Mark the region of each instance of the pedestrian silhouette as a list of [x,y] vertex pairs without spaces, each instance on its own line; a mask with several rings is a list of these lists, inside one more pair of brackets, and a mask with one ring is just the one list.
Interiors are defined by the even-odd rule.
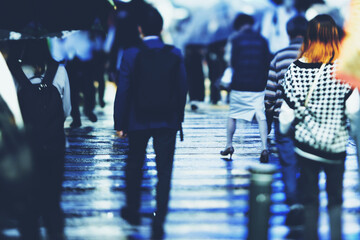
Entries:
[[127,48],[124,52],[117,81],[118,85],[115,101],[114,112],[115,128],[119,137],[123,138],[129,136],[129,151],[125,169],[126,195],[126,205],[121,210],[121,216],[129,223],[133,225],[141,224],[140,208],[141,204],[141,183],[143,176],[143,168],[148,141],[152,136],[156,159],[157,178],[156,195],[156,209],[152,225],[152,239],[162,239],[164,235],[164,230],[163,226],[167,215],[172,172],[177,131],[181,130],[181,124],[184,118],[184,111],[187,89],[183,59],[179,50],[173,46],[164,44],[160,38],[164,20],[156,9],[149,7],[142,15],[139,25],[139,31],[143,37],[143,43],[138,47]]
[[65,67],[54,61],[50,54],[46,39],[38,39],[36,40],[20,40],[12,43],[8,63],[10,69],[17,86],[17,92],[21,111],[34,159],[34,179],[35,183],[31,187],[32,192],[30,200],[31,202],[25,211],[20,222],[20,231],[23,239],[40,239],[40,216],[45,226],[49,239],[64,239],[64,218],[60,203],[64,169],[65,144],[64,121],[71,111],[69,81]]

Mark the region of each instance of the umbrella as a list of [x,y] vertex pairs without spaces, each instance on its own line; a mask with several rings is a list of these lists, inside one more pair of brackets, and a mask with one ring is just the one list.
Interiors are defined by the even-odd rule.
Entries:
[[107,0],[15,0],[0,0],[0,27],[1,31],[0,34],[4,35],[7,32],[17,32],[23,34],[24,36],[28,35],[37,38],[46,35],[55,35],[61,31],[72,30],[91,29],[95,19],[99,19],[102,23],[106,22],[106,18],[111,6]]

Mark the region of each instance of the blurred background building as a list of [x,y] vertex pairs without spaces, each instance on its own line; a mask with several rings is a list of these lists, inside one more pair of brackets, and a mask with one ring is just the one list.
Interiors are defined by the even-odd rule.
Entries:
[[[309,19],[319,14],[324,13],[331,15],[339,26],[343,25],[349,6],[350,0],[344,0],[340,1],[334,0],[240,0],[209,0],[205,2],[200,0],[146,0],[150,3],[157,7],[162,14],[165,20],[164,36],[167,40],[172,42],[180,48],[189,43],[207,43],[222,37],[223,38],[227,37],[226,30],[221,29],[232,25],[232,21],[237,13],[242,12],[253,16],[258,20],[256,26],[261,31],[261,20],[268,11],[273,11],[281,5],[285,5],[288,2],[293,2],[295,8]],[[130,1],[122,1],[125,2],[132,2]]]

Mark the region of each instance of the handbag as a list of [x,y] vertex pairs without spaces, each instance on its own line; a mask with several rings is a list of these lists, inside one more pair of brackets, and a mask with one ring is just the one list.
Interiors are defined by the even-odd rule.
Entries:
[[224,72],[220,79],[220,90],[224,90],[228,91],[230,90],[231,82],[232,82],[233,70],[231,67],[227,67]]

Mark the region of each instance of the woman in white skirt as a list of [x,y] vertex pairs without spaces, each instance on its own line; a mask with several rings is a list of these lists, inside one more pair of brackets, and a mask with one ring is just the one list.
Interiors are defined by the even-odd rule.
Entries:
[[267,42],[260,34],[253,30],[254,19],[250,16],[245,14],[239,14],[236,18],[234,24],[235,33],[230,37],[228,47],[230,58],[230,65],[233,71],[231,84],[230,103],[230,111],[227,126],[227,142],[224,150],[219,153],[223,156],[230,155],[230,159],[234,152],[234,148],[232,142],[236,127],[237,120],[250,121],[255,117],[258,122],[262,146],[260,161],[264,163],[268,162],[267,140],[268,130],[266,121],[264,100],[270,56]]
[[257,121],[259,125],[259,128],[262,146],[261,159],[260,157],[261,162],[268,162],[267,139],[267,135],[268,131],[266,119],[265,114],[264,104],[264,100],[265,92],[254,92],[232,91],[230,94],[230,109],[227,126],[227,143],[224,151],[219,152],[221,155],[225,156],[230,154],[230,159],[234,151],[232,142],[234,133],[235,133],[237,120],[251,122],[255,115]]

